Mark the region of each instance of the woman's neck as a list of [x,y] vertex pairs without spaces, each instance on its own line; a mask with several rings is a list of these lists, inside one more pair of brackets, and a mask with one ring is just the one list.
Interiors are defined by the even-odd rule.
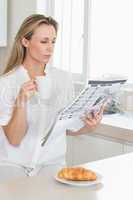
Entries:
[[47,66],[43,65],[33,64],[26,62],[23,63],[24,68],[28,71],[28,73],[31,78],[32,79],[33,79],[37,76],[44,76],[45,74],[45,67]]

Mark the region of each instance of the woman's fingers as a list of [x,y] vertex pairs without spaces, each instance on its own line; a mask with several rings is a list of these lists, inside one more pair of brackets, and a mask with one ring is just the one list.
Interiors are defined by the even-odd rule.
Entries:
[[107,106],[103,104],[100,108],[100,110],[98,111],[99,112],[93,113],[93,118],[98,118],[98,117],[102,118],[104,110],[105,110],[105,106]]
[[88,128],[88,131],[90,127],[90,129],[93,128],[94,128],[98,126],[101,121],[102,117],[102,113],[100,114],[96,114],[98,113],[94,114],[94,116],[93,117],[87,116],[89,117],[83,117],[81,118],[82,120]]
[[106,106],[106,103],[104,103],[101,107],[99,113],[99,114],[103,114],[104,111]]
[[82,117],[82,121],[84,121],[84,123],[90,126],[95,126],[97,123],[97,119],[93,118],[88,118],[84,117],[83,119]]
[[19,96],[17,97],[21,98],[19,99],[23,101],[24,99],[24,101],[29,99],[37,90],[37,86],[35,81],[33,80],[31,80],[23,84],[19,93]]
[[27,89],[32,88],[32,87],[37,89],[37,85],[35,81],[33,80],[31,80],[23,84],[22,88],[23,88]]
[[85,126],[89,127],[88,128],[88,131],[93,125],[94,124],[90,121],[86,119],[82,119],[83,123],[84,121]]
[[35,85],[28,85],[22,88],[26,91],[31,90],[36,90],[37,89]]

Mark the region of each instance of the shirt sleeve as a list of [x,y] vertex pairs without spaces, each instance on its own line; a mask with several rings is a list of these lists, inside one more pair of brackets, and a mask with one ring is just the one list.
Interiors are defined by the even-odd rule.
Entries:
[[7,125],[11,118],[13,109],[14,103],[13,93],[14,89],[11,85],[9,81],[4,78],[0,78],[0,126],[2,126]]

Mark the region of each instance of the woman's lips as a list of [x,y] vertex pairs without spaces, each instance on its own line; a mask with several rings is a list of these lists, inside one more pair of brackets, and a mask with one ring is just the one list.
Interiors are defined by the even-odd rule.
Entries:
[[52,56],[50,55],[44,55],[45,58],[50,58]]

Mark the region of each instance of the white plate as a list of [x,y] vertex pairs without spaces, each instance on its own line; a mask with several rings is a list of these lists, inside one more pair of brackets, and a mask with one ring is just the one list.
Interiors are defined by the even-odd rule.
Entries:
[[55,177],[56,181],[60,182],[61,183],[70,185],[75,186],[83,187],[84,186],[90,186],[95,185],[101,182],[101,180],[102,176],[98,173],[96,173],[97,177],[98,178],[94,181],[72,181],[64,179],[62,179],[58,177],[57,178],[57,174]]

